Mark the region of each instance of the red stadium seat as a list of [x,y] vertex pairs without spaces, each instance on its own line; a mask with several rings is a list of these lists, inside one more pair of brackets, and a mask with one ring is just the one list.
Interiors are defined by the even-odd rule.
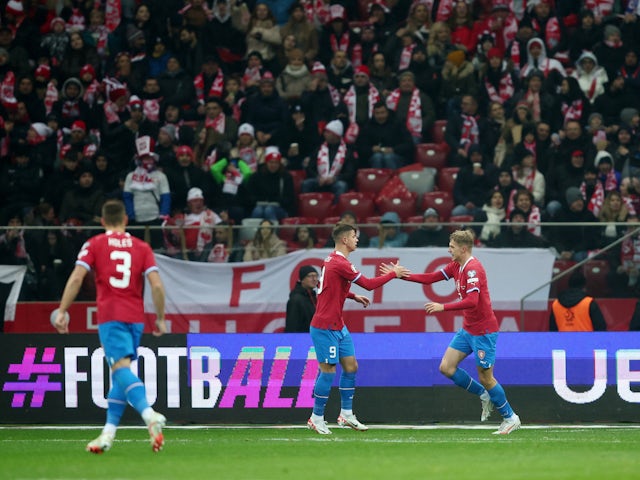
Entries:
[[[364,232],[368,235],[369,239],[379,235],[379,227],[381,216],[369,216],[363,221],[359,227]],[[362,224],[371,224],[367,226],[362,226]]]
[[370,216],[375,214],[375,206],[373,194],[369,193],[355,192],[346,192],[340,196],[336,205],[336,213],[341,214],[346,211],[352,211],[360,219]]
[[459,215],[455,216],[450,216],[448,221],[453,224],[448,226],[449,230],[452,232],[459,229],[469,223],[474,221],[474,217],[471,215]]
[[292,175],[293,179],[294,187],[294,191],[295,195],[298,195],[301,191],[301,186],[303,181],[306,177],[306,171],[304,170],[289,170],[289,173]]
[[[568,281],[571,274],[570,273],[555,281],[550,284],[549,298],[557,298],[558,293],[563,291],[568,288]],[[563,272],[574,266],[577,262],[570,260],[555,260],[554,265],[553,263],[552,278]]]
[[333,215],[334,208],[333,201],[334,197],[333,193],[327,192],[315,192],[311,193],[302,193],[298,195],[298,216],[311,217],[319,219]]
[[426,167],[432,167],[439,170],[445,167],[446,168],[449,150],[447,144],[429,143],[421,143],[416,145],[415,152],[414,161],[420,163]]
[[378,211],[383,214],[389,211],[396,212],[400,217],[402,221],[412,216],[416,215],[416,197],[415,194],[409,198],[403,197],[384,197],[377,200]]
[[320,244],[321,242],[324,246],[325,241],[330,238],[335,224],[339,222],[340,216],[330,216],[332,217],[327,217],[320,221],[318,227],[316,227],[316,234]]
[[393,169],[387,169],[361,168],[357,172],[355,182],[357,191],[365,193],[375,193],[379,192],[383,185],[390,179],[393,174]]
[[583,266],[583,270],[586,280],[586,286],[585,290],[587,295],[600,298],[609,296],[610,292],[610,288],[608,278],[610,271],[610,266],[607,260],[592,259],[587,261]]
[[294,237],[296,229],[298,225],[314,225],[318,223],[318,219],[311,217],[287,217],[280,220],[279,237],[286,241],[292,241]]
[[443,191],[434,191],[423,194],[421,201],[421,208],[423,211],[429,208],[434,208],[439,213],[441,221],[445,222],[450,218],[452,209],[454,208],[454,201],[452,196],[449,192]]
[[[413,215],[415,216],[411,216],[406,219],[406,223],[424,224],[424,219],[423,215]],[[419,227],[420,226],[417,225],[413,226],[407,226],[403,229],[408,233],[410,233],[415,230],[419,228]]]
[[442,168],[438,173],[437,185],[440,190],[452,193],[459,169],[458,167],[449,167],[445,168]]
[[431,139],[433,143],[446,143],[445,137],[445,133],[447,124],[447,120],[436,120],[431,130]]

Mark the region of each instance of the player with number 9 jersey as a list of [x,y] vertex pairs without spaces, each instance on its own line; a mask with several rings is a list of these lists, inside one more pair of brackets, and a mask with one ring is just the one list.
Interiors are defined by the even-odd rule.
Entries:
[[97,295],[97,321],[99,325],[113,320],[128,323],[141,323],[144,318],[144,306],[143,299],[144,279],[148,273],[158,270],[153,253],[149,245],[141,240],[126,233],[107,231],[91,238],[82,247],[75,264],[95,272],[95,279]]

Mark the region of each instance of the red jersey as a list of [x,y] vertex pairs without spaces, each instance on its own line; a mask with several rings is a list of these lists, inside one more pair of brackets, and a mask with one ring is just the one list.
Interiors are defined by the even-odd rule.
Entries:
[[361,274],[351,262],[341,253],[334,251],[324,260],[318,287],[316,310],[311,322],[311,326],[321,329],[340,330],[345,326],[343,318],[343,309],[344,303],[349,293],[351,283],[359,278]]
[[[456,262],[449,263],[445,268],[441,270],[447,281],[452,277],[455,281],[456,287],[460,300],[464,300],[471,292],[478,292],[479,296],[477,304],[471,308],[462,309],[464,318],[463,327],[466,331],[473,335],[482,335],[498,331],[498,323],[494,312],[492,308],[485,270],[480,261],[471,256],[463,266]],[[445,305],[445,310],[456,310],[456,303],[451,303]]]
[[152,250],[148,244],[128,233],[108,232],[90,238],[82,247],[75,264],[85,267],[90,271],[94,269],[97,295],[97,320],[98,324],[110,321],[118,321],[128,323],[144,323],[143,287],[145,275],[154,270],[158,270]]

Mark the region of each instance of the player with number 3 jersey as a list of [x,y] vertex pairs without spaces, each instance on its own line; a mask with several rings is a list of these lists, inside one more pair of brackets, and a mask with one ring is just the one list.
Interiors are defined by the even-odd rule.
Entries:
[[409,274],[408,270],[399,265],[392,265],[389,272],[384,275],[370,279],[361,274],[348,259],[348,255],[357,248],[358,239],[357,230],[352,224],[338,223],[331,233],[336,245],[335,250],[324,260],[319,285],[316,310],[311,322],[310,331],[320,371],[314,387],[314,405],[313,412],[307,423],[307,427],[321,434],[331,434],[324,417],[325,408],[336,371],[336,365],[340,362],[342,369],[339,384],[341,399],[341,409],[337,425],[363,431],[369,429],[357,419],[352,410],[356,373],[358,368],[353,341],[343,318],[343,306],[347,298],[355,300],[366,308],[370,302],[369,298],[350,292],[350,284],[354,283],[368,290],[378,288],[394,278],[400,278]]
[[102,207],[102,224],[106,231],[89,239],[79,252],[75,267],[66,284],[54,324],[59,333],[69,333],[67,310],[75,299],[86,275],[91,271],[95,272],[97,299],[97,316],[99,337],[107,361],[111,369],[112,385],[108,395],[107,420],[102,432],[97,438],[88,443],[86,450],[92,453],[102,453],[110,449],[115,438],[116,431],[127,404],[131,404],[140,414],[147,425],[153,452],[159,451],[164,443],[162,428],[166,422],[166,417],[151,408],[146,398],[146,392],[143,382],[131,371],[131,362],[137,359],[137,352],[144,327],[144,312],[143,293],[145,276],[149,282],[156,315],[154,335],[158,336],[166,333],[164,310],[165,294],[153,253],[149,245],[125,232],[127,221],[124,204],[117,200],[109,200]]

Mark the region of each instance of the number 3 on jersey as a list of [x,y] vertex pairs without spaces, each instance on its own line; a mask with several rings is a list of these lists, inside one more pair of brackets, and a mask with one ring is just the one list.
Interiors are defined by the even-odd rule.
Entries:
[[127,251],[113,250],[110,255],[110,259],[116,263],[115,268],[116,272],[120,273],[122,277],[110,276],[109,279],[110,285],[115,288],[124,289],[128,287],[130,283],[131,273],[131,253]]

